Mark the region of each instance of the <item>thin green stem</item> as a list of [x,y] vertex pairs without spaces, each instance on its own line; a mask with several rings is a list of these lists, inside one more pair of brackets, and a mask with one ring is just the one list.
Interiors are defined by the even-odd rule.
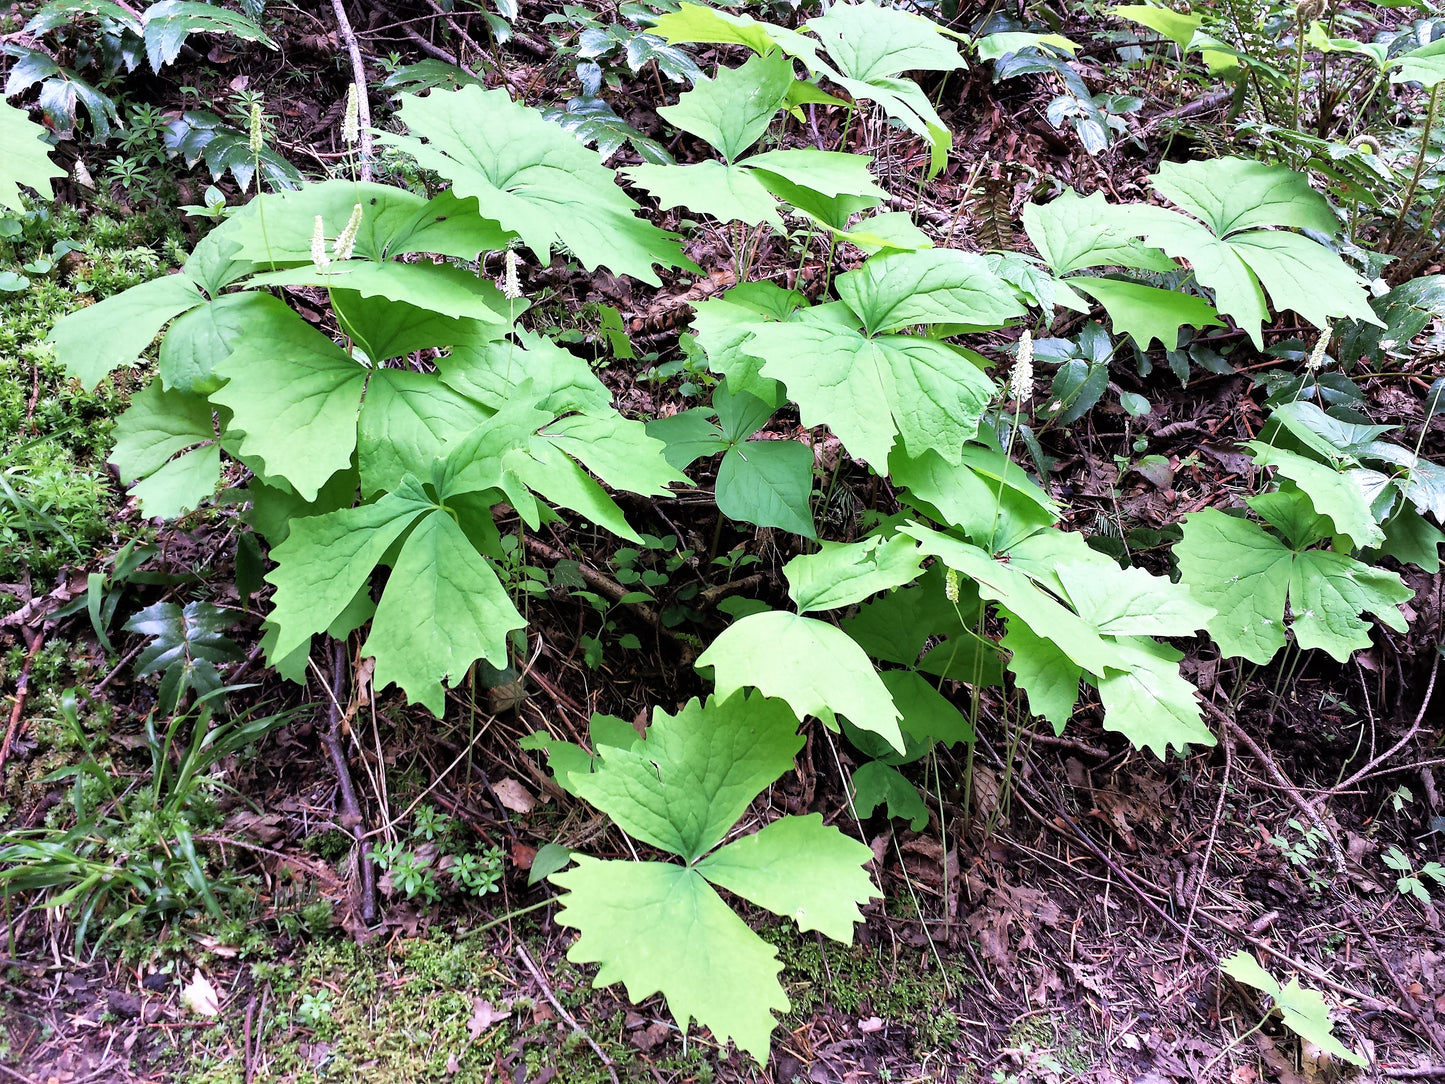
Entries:
[[1420,147],[1410,181],[1403,199],[1399,214],[1382,249],[1386,254],[1393,251],[1401,236],[1410,210],[1413,205],[1420,180],[1423,174],[1430,146],[1430,138],[1438,113],[1442,91],[1445,87],[1445,80],[1436,83],[1432,90],[1421,137]]

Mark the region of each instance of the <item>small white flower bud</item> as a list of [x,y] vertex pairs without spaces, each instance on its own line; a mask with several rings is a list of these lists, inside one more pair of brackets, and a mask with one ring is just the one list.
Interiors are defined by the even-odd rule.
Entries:
[[355,145],[359,138],[359,102],[357,85],[353,82],[348,88],[342,130],[342,140],[348,146]]
[[505,253],[504,274],[501,286],[503,296],[509,300],[516,300],[521,299],[523,295],[518,274],[519,264],[519,259],[514,249],[508,248]]
[[262,115],[260,104],[254,101],[250,107],[248,149],[252,156],[258,155],[262,148],[263,144]]
[[356,203],[346,225],[336,239],[332,250],[334,259],[339,260],[346,260],[350,258],[354,250],[356,239],[363,213],[361,203]]
[[959,590],[960,586],[959,575],[956,570],[950,568],[946,571],[944,587],[947,601],[953,604],[957,604],[959,600]]
[[1033,342],[1031,331],[1025,329],[1019,341],[1016,359],[1011,374],[1009,384],[1009,396],[1017,401],[1022,402],[1030,398],[1034,391]]
[[314,226],[311,241],[311,260],[318,270],[325,271],[330,267],[331,260],[327,252],[323,220],[322,216],[318,215],[314,217]]
[[1327,322],[1318,340],[1309,356],[1307,366],[1308,371],[1314,372],[1322,368],[1326,360],[1326,354],[1332,335],[1331,325]]

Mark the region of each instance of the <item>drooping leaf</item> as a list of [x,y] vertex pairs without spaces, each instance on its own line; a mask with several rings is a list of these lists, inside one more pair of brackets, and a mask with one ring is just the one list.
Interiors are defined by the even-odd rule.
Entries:
[[731,164],[709,160],[687,165],[663,165],[643,164],[624,171],[629,180],[654,196],[663,210],[682,207],[696,213],[711,215],[720,223],[739,222],[753,226],[766,223],[781,233],[784,226],[774,197],[744,164]]
[[1178,663],[1184,655],[1167,645],[1141,637],[1118,637],[1115,642],[1117,672],[1112,670],[1096,682],[1104,709],[1103,723],[1106,729],[1121,733],[1136,747],[1152,749],[1163,760],[1171,743],[1184,752],[1188,744],[1211,746],[1217,741],[1202,721],[1194,687],[1179,674]]
[[854,925],[864,920],[857,907],[880,895],[864,867],[874,857],[866,845],[844,835],[837,827],[823,825],[821,813],[804,816],[786,816],[707,855],[695,868],[709,881],[768,910],[794,920],[802,932],[815,930],[844,943],[851,942]]
[[44,129],[30,120],[26,111],[12,106],[0,98],[0,145],[5,148],[4,162],[0,169],[0,207],[18,211],[23,210],[19,187],[23,185],[34,190],[44,199],[50,199],[53,178],[66,176],[64,171],[54,166],[49,157],[49,146],[43,139]]
[[1341,1043],[1334,1034],[1328,1007],[1319,992],[1302,988],[1295,978],[1283,986],[1261,966],[1253,954],[1241,951],[1221,962],[1221,969],[1233,978],[1266,994],[1272,999],[1285,1025],[1297,1035],[1335,1057],[1354,1065],[1365,1066],[1365,1060]]
[[394,681],[413,703],[421,703],[440,718],[444,708],[443,680],[459,685],[474,662],[483,657],[499,668],[507,663],[506,633],[526,626],[496,574],[445,507],[421,517],[410,532],[392,570],[362,652],[376,659],[374,682],[378,691]]
[[855,543],[822,542],[819,552],[795,556],[783,569],[789,583],[789,593],[800,613],[840,608],[862,601],[872,595],[914,581],[922,571],[917,542],[901,535],[888,539],[875,535]]
[[1288,478],[1307,494],[1316,511],[1331,520],[1337,533],[1348,538],[1358,547],[1377,545],[1384,540],[1384,534],[1371,511],[1370,504],[1359,487],[1333,468],[1280,448],[1256,441],[1245,444],[1260,465],[1272,467],[1282,476]]
[[898,725],[900,714],[865,653],[845,632],[825,622],[781,611],[770,611],[747,616],[725,629],[696,661],[698,667],[713,666],[718,695],[725,698],[741,687],[755,687],[768,696],[785,699],[799,718],[813,715],[834,726],[837,714],[845,716],[857,727],[883,735],[895,749],[904,748]]
[[1011,614],[1006,614],[1007,631],[999,643],[1011,653],[1007,665],[1019,688],[1026,693],[1030,712],[1046,719],[1053,727],[1056,734],[1061,734],[1072,717],[1078,698],[1082,669],[1051,641],[1034,632],[1028,623]]
[[72,312],[57,322],[50,335],[58,358],[70,375],[77,377],[86,390],[93,389],[103,377],[116,368],[133,363],[169,321],[206,300],[195,284],[185,275],[167,275],[138,285],[95,304]]
[[1128,334],[1140,349],[1147,350],[1156,338],[1167,351],[1178,345],[1180,327],[1187,326],[1199,329],[1221,323],[1213,306],[1192,295],[1112,278],[1077,276],[1068,280],[1069,286],[1090,296],[1104,306],[1116,334]]
[[918,789],[894,767],[877,760],[869,760],[856,769],[851,776],[854,809],[860,820],[871,816],[880,805],[886,807],[889,818],[907,818],[913,831],[920,831],[927,826],[929,817],[928,810]]
[[177,392],[165,392],[156,380],[133,396],[125,412],[117,419],[112,459],[124,485],[145,479],[134,491],[145,516],[170,519],[194,509],[214,494],[220,477],[220,454],[210,406],[203,397]]

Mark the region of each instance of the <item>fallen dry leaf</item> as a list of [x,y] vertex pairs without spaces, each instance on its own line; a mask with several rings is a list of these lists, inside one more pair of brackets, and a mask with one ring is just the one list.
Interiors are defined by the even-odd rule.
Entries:
[[885,1022],[879,1017],[873,1016],[859,1021],[859,1030],[865,1034],[878,1032],[885,1027]]
[[510,1017],[510,1012],[495,1010],[489,1001],[475,997],[472,1004],[473,1012],[467,1026],[470,1037],[474,1042],[489,1028],[494,1024]]
[[180,996],[181,1003],[196,1014],[204,1016],[213,1017],[219,1014],[219,994],[198,968],[191,982],[184,987]]
[[535,804],[535,798],[516,779],[506,778],[493,785],[493,790],[501,804],[510,811],[525,815],[531,811]]

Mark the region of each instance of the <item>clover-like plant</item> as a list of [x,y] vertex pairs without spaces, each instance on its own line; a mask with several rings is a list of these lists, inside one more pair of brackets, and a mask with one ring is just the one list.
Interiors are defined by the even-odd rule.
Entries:
[[872,859],[869,847],[824,824],[820,815],[786,816],[723,844],[755,798],[791,767],[803,743],[796,717],[785,703],[739,692],[725,699],[691,700],[675,716],[656,709],[645,738],[623,725],[602,731],[623,745],[598,744],[590,772],[575,759],[552,762],[572,790],[607,815],[629,835],[682,861],[604,860],[576,855],[577,867],[552,875],[551,881],[566,890],[557,922],[580,932],[567,957],[577,963],[600,963],[597,986],[621,981],[634,1003],[660,991],[684,1030],[693,1017],[764,1064],[776,1013],[790,1006],[778,979],[777,950],[753,932],[715,890],[721,889],[836,940],[850,943],[861,905],[879,895],[864,867]]

